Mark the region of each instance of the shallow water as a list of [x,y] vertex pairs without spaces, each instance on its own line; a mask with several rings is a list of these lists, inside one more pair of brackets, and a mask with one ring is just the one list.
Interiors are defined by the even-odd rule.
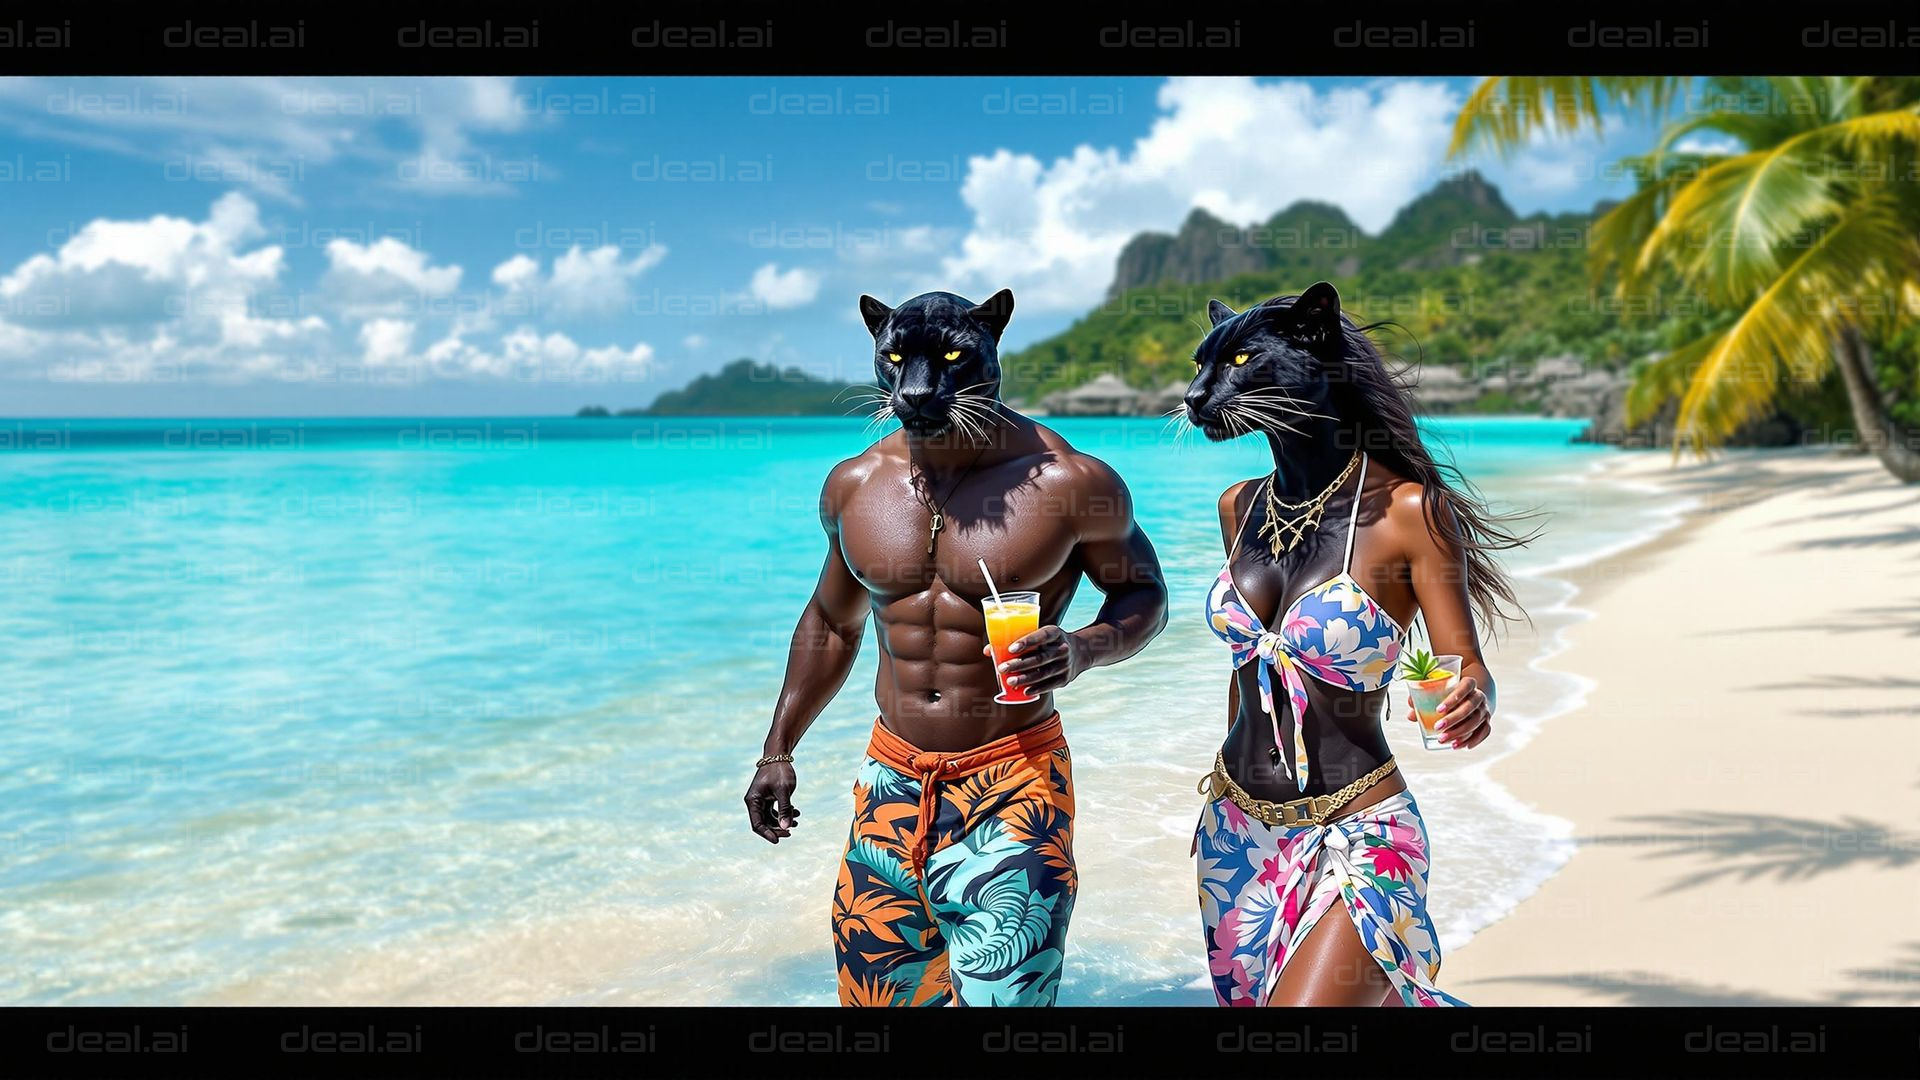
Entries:
[[[812,508],[827,467],[862,446],[858,422],[813,419],[506,421],[15,422],[0,444],[0,630],[0,843],[0,999],[18,1002],[355,1001],[831,1002],[826,912],[855,770],[871,720],[872,648],[800,749],[802,830],[774,849],[748,833],[739,801],[779,683],[787,638],[825,549]],[[1169,574],[1174,623],[1140,658],[1091,674],[1058,697],[1075,750],[1082,880],[1062,1001],[1145,1004],[1205,1001],[1188,842],[1198,805],[1194,787],[1225,727],[1226,654],[1199,621],[1200,600],[1222,557],[1213,505],[1221,488],[1269,467],[1259,444],[1173,446],[1155,420],[1058,420],[1058,430],[1123,473]],[[1606,451],[1566,444],[1578,421],[1471,419],[1427,425],[1497,506],[1542,505],[1550,514],[1542,540],[1511,560],[1535,623],[1493,653],[1503,702],[1498,738],[1474,754],[1424,753],[1410,724],[1391,729],[1434,836],[1433,913],[1449,949],[1510,908],[1564,859],[1558,822],[1535,817],[1484,778],[1486,765],[1578,697],[1581,680],[1531,668],[1573,619],[1567,586],[1536,572],[1643,536],[1670,508],[1593,477]],[[1091,616],[1099,594],[1084,588],[1070,622]]]

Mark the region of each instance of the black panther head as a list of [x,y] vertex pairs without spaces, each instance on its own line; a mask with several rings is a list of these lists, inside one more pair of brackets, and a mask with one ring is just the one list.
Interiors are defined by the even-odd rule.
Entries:
[[1342,323],[1338,293],[1330,283],[1320,281],[1298,297],[1278,297],[1237,313],[1216,298],[1208,304],[1212,327],[1194,353],[1197,370],[1184,399],[1188,419],[1211,440],[1221,441],[1257,432],[1271,434],[1297,429],[1304,418],[1333,415],[1332,383],[1338,374]]
[[860,312],[875,341],[876,383],[889,392],[891,408],[909,435],[925,438],[985,420],[999,398],[1000,380],[997,345],[1015,307],[1011,291],[1003,289],[979,305],[949,292],[928,292],[892,308],[867,294],[859,297]]

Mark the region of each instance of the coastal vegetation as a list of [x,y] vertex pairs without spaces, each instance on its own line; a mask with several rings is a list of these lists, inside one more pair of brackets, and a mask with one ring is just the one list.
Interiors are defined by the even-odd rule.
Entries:
[[[1032,400],[1109,372],[1141,390],[1189,380],[1200,315],[1213,297],[1237,308],[1326,279],[1340,288],[1344,307],[1356,320],[1393,323],[1376,336],[1403,362],[1450,367],[1477,379],[1509,375],[1549,357],[1569,357],[1602,370],[1620,370],[1663,344],[1662,326],[1637,323],[1621,305],[1590,287],[1584,265],[1591,214],[1517,215],[1485,179],[1471,171],[1437,186],[1402,209],[1378,236],[1365,233],[1323,204],[1299,203],[1264,224],[1243,231],[1196,210],[1173,238],[1149,234],[1130,243],[1107,301],[1060,333],[1005,358],[1012,392]],[[1210,243],[1253,253],[1228,264],[1240,272],[1221,280],[1200,276],[1218,264],[1199,255]],[[1183,262],[1136,257],[1141,248],[1187,249],[1197,254]],[[1478,411],[1509,411],[1504,390],[1496,383],[1486,388]]]
[[[1482,82],[1457,120],[1451,152],[1458,157],[1479,146],[1506,152],[1541,134],[1605,133],[1605,111],[1622,108],[1658,118],[1664,127],[1652,151],[1623,161],[1638,190],[1594,221],[1587,267],[1591,284],[1641,313],[1643,322],[1691,330],[1662,355],[1637,365],[1625,412],[1628,425],[1673,407],[1673,446],[1704,452],[1778,406],[1783,397],[1838,377],[1850,412],[1850,434],[1904,482],[1920,482],[1920,369],[1916,368],[1914,317],[1920,310],[1920,193],[1920,79],[1909,77],[1796,77],[1649,78],[1499,77]],[[1663,284],[1675,283],[1689,313],[1677,319],[1660,299]]]

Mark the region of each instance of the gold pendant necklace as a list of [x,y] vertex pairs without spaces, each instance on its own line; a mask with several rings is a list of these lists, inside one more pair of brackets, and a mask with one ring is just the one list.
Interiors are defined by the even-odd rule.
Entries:
[[925,552],[929,557],[935,553],[937,537],[944,528],[944,508],[967,478],[971,475],[986,452],[987,447],[983,446],[972,461],[949,490],[946,497],[937,505],[919,491],[919,485],[912,482],[924,476],[910,460],[910,484],[916,496],[930,513],[929,534]]
[[[1330,495],[1343,485],[1361,459],[1357,449],[1347,464],[1331,483],[1312,498],[1294,504],[1275,497],[1273,480],[1278,471],[1268,477],[1265,504],[1267,518],[1258,532],[1259,537],[1267,539],[1274,558],[1278,558],[1298,545],[1305,535],[1320,525]],[[1294,512],[1295,516],[1283,520],[1282,511]]]

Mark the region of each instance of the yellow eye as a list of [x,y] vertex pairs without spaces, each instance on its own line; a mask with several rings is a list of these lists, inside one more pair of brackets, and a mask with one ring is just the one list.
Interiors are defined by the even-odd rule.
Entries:
[[950,362],[959,359],[962,354],[960,350],[956,350],[944,354],[944,359]]
[[1244,366],[1249,360],[1249,354],[1243,353],[1236,355],[1233,360],[1234,366]]
[[887,355],[890,362],[897,364],[902,363],[902,358],[900,354],[894,353],[888,353]]

